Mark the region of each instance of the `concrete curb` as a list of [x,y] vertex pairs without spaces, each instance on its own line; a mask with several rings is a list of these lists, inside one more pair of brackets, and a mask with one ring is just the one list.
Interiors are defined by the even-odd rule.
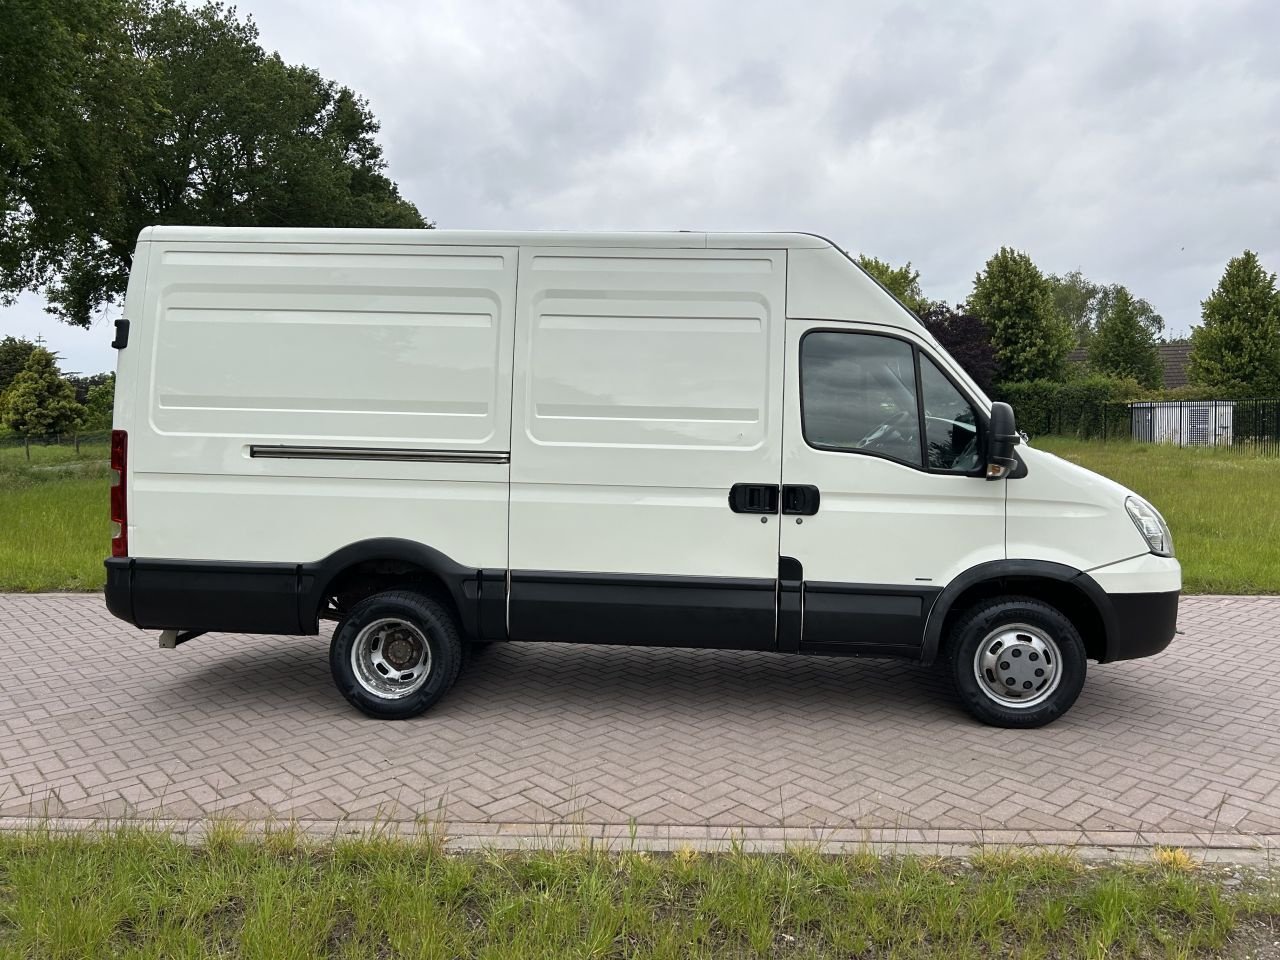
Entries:
[[92,832],[132,827],[164,831],[192,842],[200,842],[218,825],[241,827],[251,835],[294,829],[311,839],[322,840],[375,835],[402,838],[431,838],[442,840],[448,850],[593,848],[611,851],[638,849],[661,852],[688,848],[708,852],[726,851],[736,846],[750,853],[778,853],[795,846],[811,846],[832,854],[870,851],[879,854],[963,857],[994,849],[1069,851],[1090,860],[1147,859],[1154,847],[1181,847],[1203,861],[1269,865],[1280,861],[1280,834],[1060,831],[865,828],[678,826],[645,824],[541,823],[360,820],[240,820],[232,817],[205,819],[133,818],[113,819],[0,816],[0,832],[43,830],[58,833]]

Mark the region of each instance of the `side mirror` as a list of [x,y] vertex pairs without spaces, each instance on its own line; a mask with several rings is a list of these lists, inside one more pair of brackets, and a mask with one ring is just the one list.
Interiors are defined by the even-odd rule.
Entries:
[[1020,436],[1017,431],[1014,413],[1010,405],[1002,402],[993,402],[990,412],[987,440],[987,457],[986,480],[997,480],[1006,478],[1017,466],[1017,461],[1014,456],[1014,446],[1020,442]]

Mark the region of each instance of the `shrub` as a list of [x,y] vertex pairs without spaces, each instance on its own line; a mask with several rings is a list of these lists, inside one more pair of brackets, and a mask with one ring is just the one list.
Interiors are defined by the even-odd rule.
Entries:
[[1003,383],[997,388],[996,399],[1006,401],[1014,408],[1019,429],[1032,436],[1051,434],[1087,438],[1097,437],[1114,432],[1128,430],[1130,417],[1127,409],[1119,404],[1142,397],[1144,390],[1136,381],[1093,374],[1065,382],[1044,379]]

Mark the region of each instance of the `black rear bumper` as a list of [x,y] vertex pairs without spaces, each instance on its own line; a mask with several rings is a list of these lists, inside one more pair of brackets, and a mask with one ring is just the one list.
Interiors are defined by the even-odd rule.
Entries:
[[144,629],[313,636],[319,632],[319,617],[337,575],[364,561],[402,561],[402,568],[434,575],[451,594],[465,636],[486,640],[506,640],[506,572],[469,569],[430,549],[407,541],[380,538],[349,546],[315,563],[294,563],[118,558],[107,558],[106,606],[114,616]]
[[1180,591],[1160,593],[1106,594],[1111,613],[1107,625],[1106,662],[1141,658],[1160,653],[1169,645],[1176,633],[1177,614]]
[[300,565],[268,563],[217,564],[201,561],[112,558],[106,560],[107,578],[105,593],[107,609],[117,617],[142,628],[298,635],[317,632],[303,628]]

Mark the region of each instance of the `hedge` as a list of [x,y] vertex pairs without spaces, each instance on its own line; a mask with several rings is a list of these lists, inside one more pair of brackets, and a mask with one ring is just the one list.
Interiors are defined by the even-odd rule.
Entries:
[[1091,375],[1066,382],[1042,380],[999,383],[994,392],[996,399],[1009,403],[1015,411],[1018,428],[1031,436],[1051,434],[1085,438],[1100,437],[1110,433],[1126,433],[1129,429],[1130,416],[1128,409],[1120,404],[1141,397],[1145,392],[1136,380],[1112,378],[1100,375]]

